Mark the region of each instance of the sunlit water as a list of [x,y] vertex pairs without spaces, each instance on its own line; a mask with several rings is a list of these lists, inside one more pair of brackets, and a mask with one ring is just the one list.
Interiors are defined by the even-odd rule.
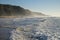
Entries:
[[[10,32],[10,34],[9,39],[12,40],[60,40],[60,24],[59,26],[60,22],[60,18],[55,18],[49,17],[51,18],[46,17],[48,18],[44,17],[46,18],[0,18],[0,27],[11,28],[11,29],[7,35],[9,35]],[[24,28],[26,31],[17,31],[16,30],[17,27],[21,27]],[[27,29],[25,28],[30,28],[30,31],[27,31],[28,30],[28,29],[26,30]],[[9,29],[5,29],[7,30]],[[30,36],[31,34],[31,38]],[[2,30],[3,30],[3,29],[2,28]],[[8,31],[6,31],[6,32],[7,32]],[[24,35],[23,36],[23,34],[24,34]],[[24,37],[21,37],[22,36]],[[27,38],[27,36],[28,36],[28,37]]]

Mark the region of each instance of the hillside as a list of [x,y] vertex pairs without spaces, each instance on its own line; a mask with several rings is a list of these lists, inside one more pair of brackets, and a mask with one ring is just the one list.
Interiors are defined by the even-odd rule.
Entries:
[[25,9],[19,6],[12,5],[4,4],[0,4],[0,17],[12,17],[10,18],[15,17],[26,17],[24,16],[32,17],[30,16],[34,17],[32,16],[39,16],[37,15],[42,16],[46,16],[44,14],[36,12],[33,12],[27,9]]

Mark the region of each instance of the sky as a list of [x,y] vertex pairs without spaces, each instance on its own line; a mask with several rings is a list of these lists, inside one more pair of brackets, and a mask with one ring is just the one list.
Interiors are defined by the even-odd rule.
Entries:
[[0,0],[0,4],[8,4],[20,6],[26,9],[28,9],[32,11],[39,12],[40,12],[47,15],[53,16],[60,17],[60,0]]

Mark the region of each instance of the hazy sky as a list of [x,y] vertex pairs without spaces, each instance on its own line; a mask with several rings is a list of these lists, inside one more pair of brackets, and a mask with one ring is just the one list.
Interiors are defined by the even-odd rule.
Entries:
[[60,0],[0,0],[0,4],[8,4],[17,5],[22,7],[26,9],[29,9],[33,11],[41,12],[48,15],[56,16],[60,16]]

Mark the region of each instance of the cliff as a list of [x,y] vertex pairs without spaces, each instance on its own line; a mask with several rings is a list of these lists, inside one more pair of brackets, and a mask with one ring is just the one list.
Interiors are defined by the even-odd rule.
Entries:
[[0,4],[0,17],[18,17],[27,16],[40,15],[40,16],[43,15],[44,17],[44,14],[35,12],[33,12],[27,9],[25,9],[19,6],[12,5],[4,4]]

